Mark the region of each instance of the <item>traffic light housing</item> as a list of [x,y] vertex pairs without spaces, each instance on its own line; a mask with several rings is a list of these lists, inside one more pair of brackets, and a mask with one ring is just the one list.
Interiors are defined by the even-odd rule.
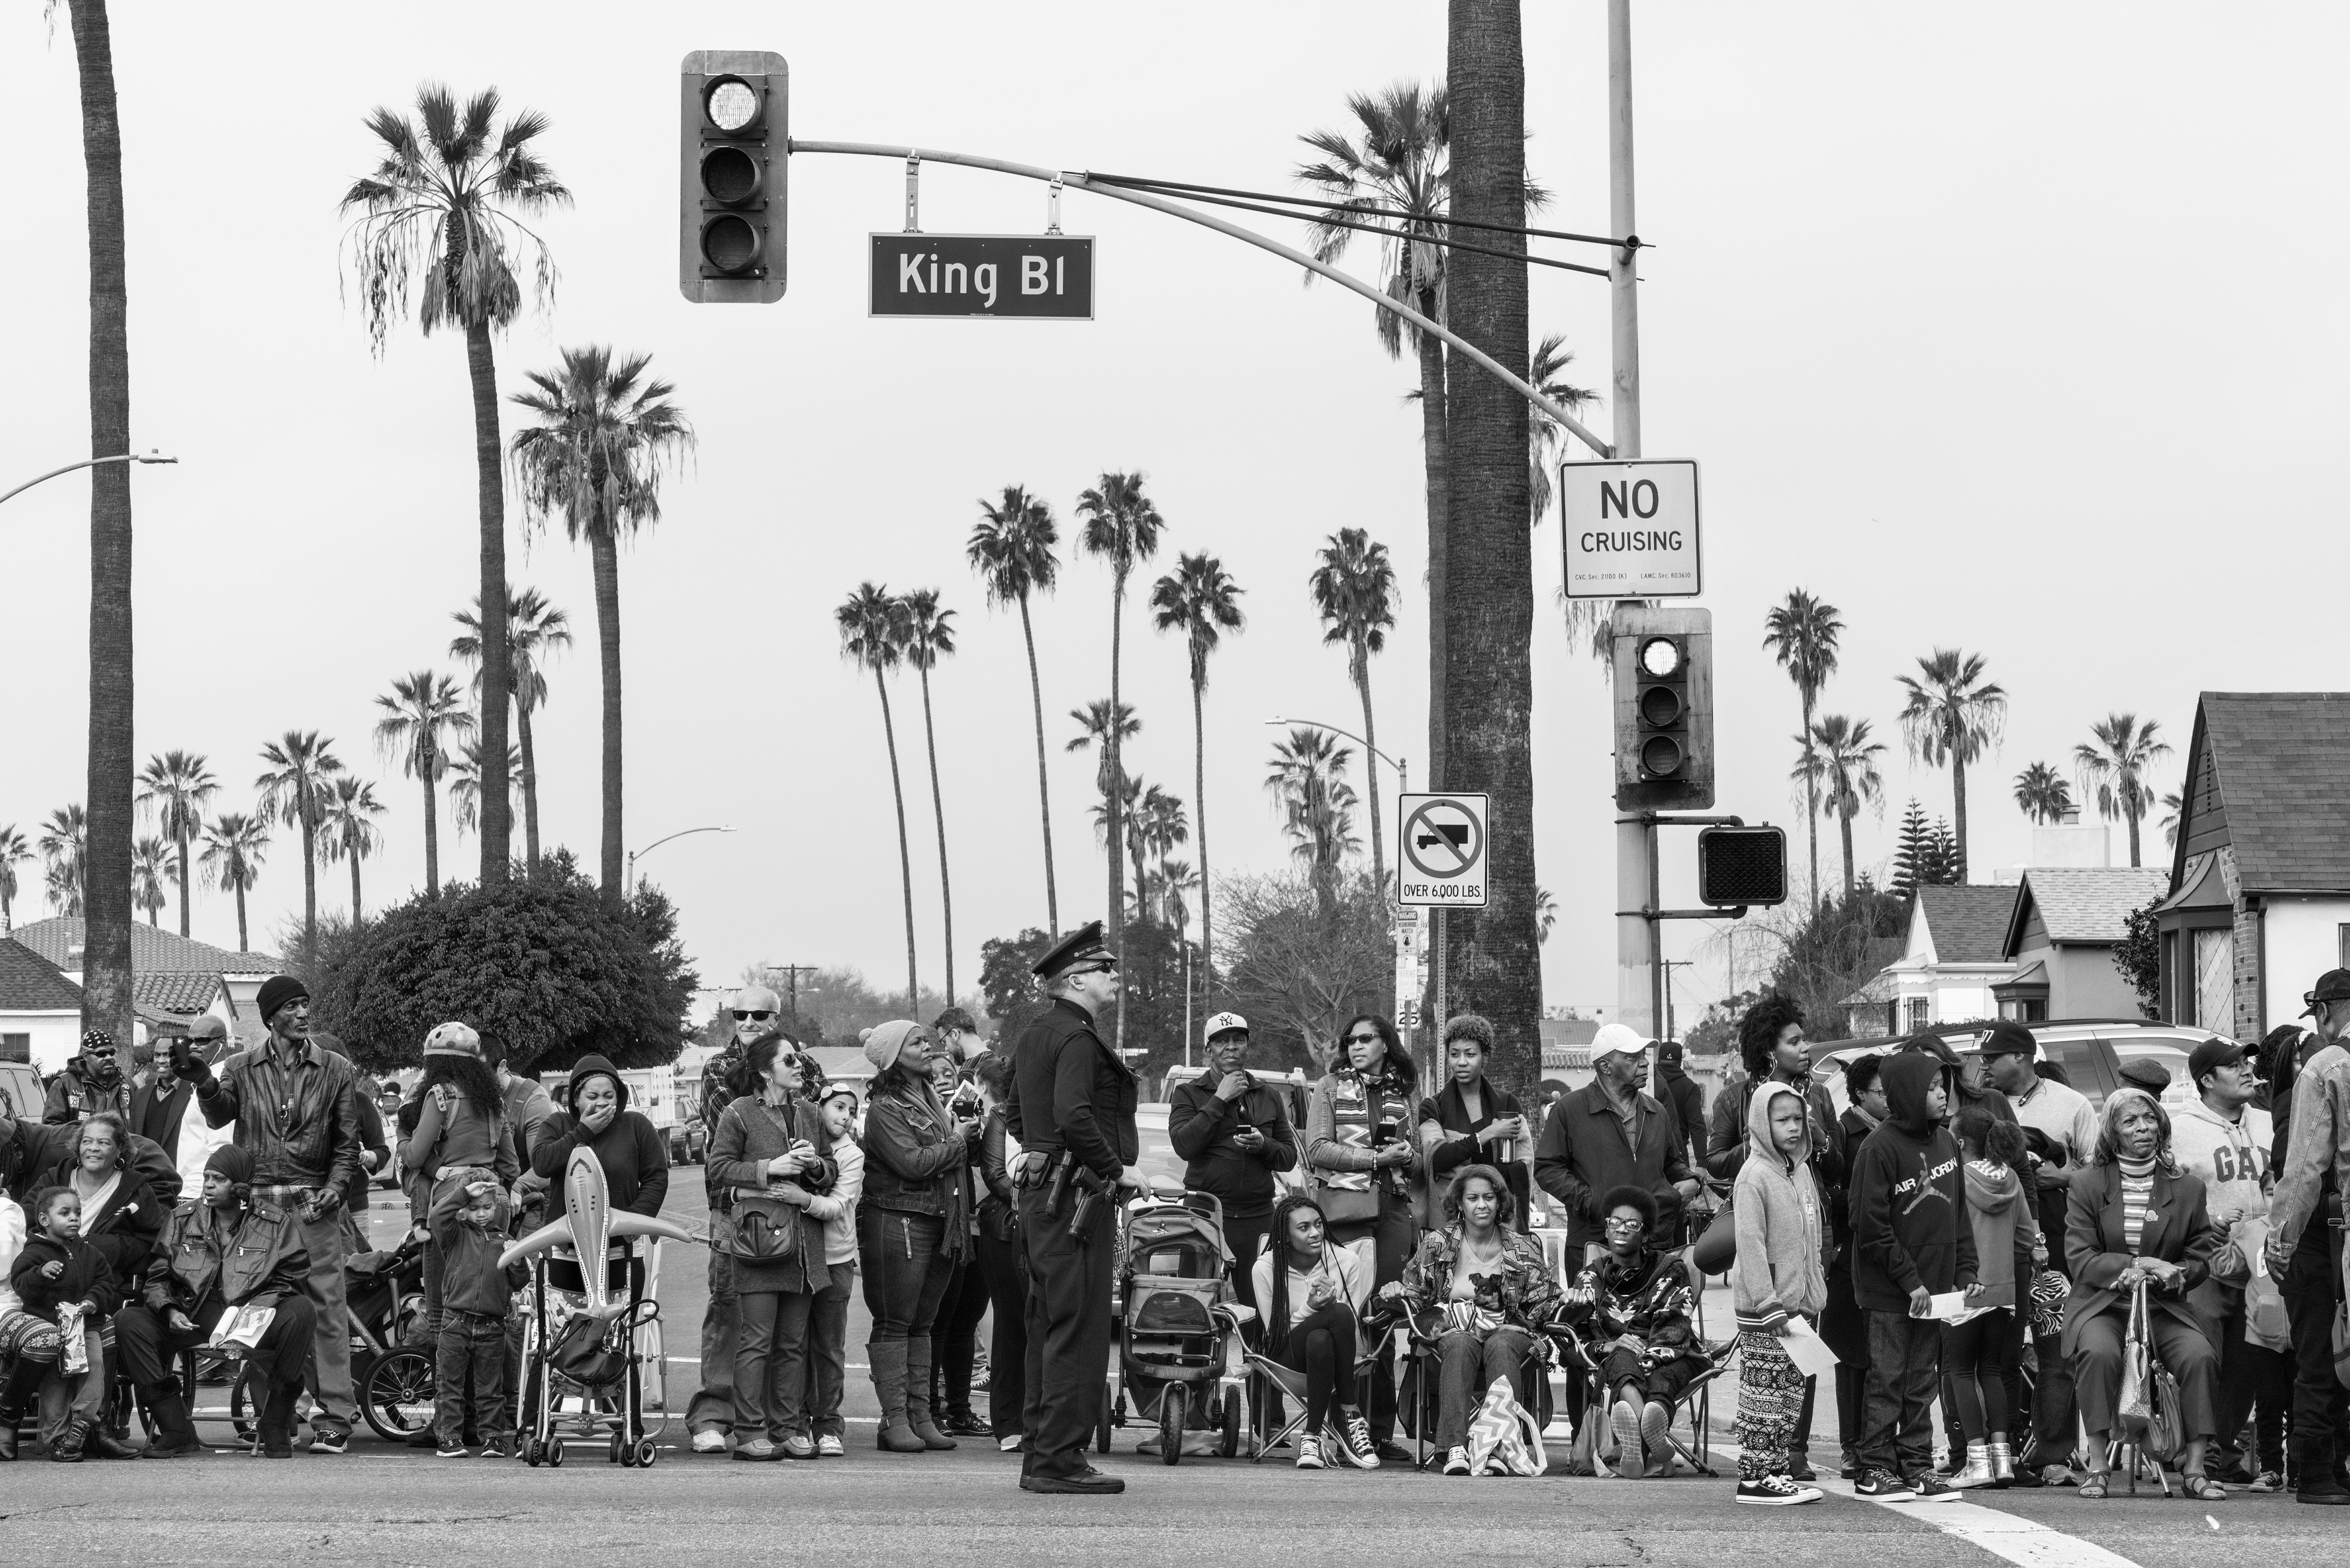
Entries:
[[788,107],[787,64],[781,56],[766,51],[705,50],[690,53],[682,61],[681,102],[680,286],[686,299],[697,303],[773,303],[785,294],[787,227]]
[[1636,810],[1699,810],[1714,803],[1711,611],[1700,608],[1648,607],[1625,602],[1615,607],[1610,622],[1614,681],[1614,738],[1617,806]]
[[1698,840],[1698,879],[1700,902],[1716,908],[1773,907],[1787,900],[1786,845],[1784,830],[1775,826],[1714,826],[1701,828]]

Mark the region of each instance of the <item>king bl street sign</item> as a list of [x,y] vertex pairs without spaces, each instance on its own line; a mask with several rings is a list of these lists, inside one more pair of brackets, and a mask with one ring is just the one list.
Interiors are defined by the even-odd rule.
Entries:
[[1094,315],[1093,237],[1060,235],[955,235],[898,233],[870,234],[868,314],[873,317],[1091,320]]

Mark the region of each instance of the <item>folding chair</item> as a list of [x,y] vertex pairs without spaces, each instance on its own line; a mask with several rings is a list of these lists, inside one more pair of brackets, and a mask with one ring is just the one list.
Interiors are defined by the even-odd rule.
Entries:
[[[1711,1385],[1726,1372],[1735,1341],[1714,1345],[1707,1341],[1704,1316],[1704,1277],[1684,1250],[1678,1255],[1690,1280],[1693,1293],[1692,1330],[1697,1348],[1703,1353],[1704,1364],[1671,1404],[1665,1439],[1673,1458],[1697,1474],[1719,1479],[1711,1459]],[[1577,1453],[1588,1453],[1595,1473],[1612,1474],[1620,1456],[1607,1416],[1613,1391],[1607,1386],[1598,1360],[1573,1325],[1561,1321],[1546,1326],[1546,1332],[1569,1376],[1582,1376],[1586,1389],[1585,1430],[1575,1433]],[[1686,1441],[1675,1429],[1685,1419],[1690,1428]],[[1672,1460],[1666,1460],[1664,1475],[1671,1474]]]
[[[1243,1341],[1243,1347],[1253,1463],[1261,1461],[1266,1453],[1298,1436],[1306,1426],[1306,1375],[1302,1369],[1292,1368]],[[1375,1325],[1357,1319],[1357,1354],[1354,1372],[1357,1409],[1367,1407],[1370,1382],[1378,1358],[1389,1352],[1398,1319]],[[1266,1431],[1266,1413],[1275,1392],[1290,1402],[1278,1430]],[[1262,1336],[1262,1321],[1248,1325]],[[1364,1334],[1376,1333],[1371,1345],[1363,1344]]]
[[[1406,1334],[1406,1354],[1411,1397],[1409,1402],[1416,1470],[1423,1470],[1442,1459],[1430,1438],[1433,1423],[1433,1396],[1440,1393],[1440,1336],[1429,1331],[1435,1321],[1431,1314],[1426,1324],[1409,1318],[1399,1319],[1394,1329]],[[1555,1414],[1555,1404],[1550,1385],[1551,1374],[1559,1367],[1559,1354],[1546,1324],[1533,1334],[1522,1377],[1532,1397],[1537,1428],[1546,1431]],[[1399,1414],[1407,1402],[1399,1397]]]

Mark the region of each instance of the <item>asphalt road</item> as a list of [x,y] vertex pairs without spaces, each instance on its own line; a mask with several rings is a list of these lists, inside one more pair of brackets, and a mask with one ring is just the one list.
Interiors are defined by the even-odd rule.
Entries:
[[[269,1462],[221,1454],[168,1463],[0,1466],[0,1561],[41,1563],[537,1564],[630,1558],[902,1565],[955,1556],[1004,1565],[1163,1561],[1174,1551],[1203,1562],[1425,1565],[1460,1560],[1638,1568],[1804,1563],[1923,1568],[1956,1563],[2208,1568],[2215,1561],[2284,1568],[2339,1561],[2350,1521],[2276,1496],[2201,1505],[2147,1495],[2092,1503],[2054,1491],[1973,1492],[1966,1501],[1925,1506],[1866,1503],[1842,1492],[1811,1507],[1766,1511],[1734,1505],[1729,1479],[1465,1480],[1398,1471],[1300,1473],[1284,1461],[1188,1459],[1173,1469],[1131,1451],[1139,1430],[1128,1428],[1102,1466],[1129,1482],[1121,1498],[1042,1498],[1016,1490],[1017,1459],[970,1443],[950,1455],[893,1456],[873,1452],[870,1385],[849,1373],[850,1456],[842,1460],[754,1466],[685,1453],[678,1427],[652,1470],[621,1469],[580,1449],[561,1470],[392,1449],[362,1434],[347,1457]],[[697,1267],[673,1269],[662,1293],[677,1351],[691,1354],[705,1291]],[[691,1222],[702,1214],[698,1171],[679,1171],[669,1212]],[[696,1376],[692,1363],[679,1362],[672,1385],[681,1411]],[[849,1360],[863,1361],[861,1305],[849,1333]],[[380,1210],[380,1235],[398,1220]]]

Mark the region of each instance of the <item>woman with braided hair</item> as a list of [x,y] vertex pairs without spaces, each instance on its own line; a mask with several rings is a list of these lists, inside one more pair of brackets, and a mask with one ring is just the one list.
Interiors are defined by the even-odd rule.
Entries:
[[1324,1212],[1313,1196],[1295,1191],[1281,1199],[1272,1219],[1266,1250],[1253,1262],[1252,1282],[1264,1324],[1264,1354],[1283,1366],[1302,1370],[1306,1381],[1306,1423],[1299,1441],[1296,1467],[1306,1469],[1326,1468],[1326,1458],[1367,1469],[1379,1464],[1368,1424],[1351,1398],[1359,1314],[1370,1296],[1370,1278],[1356,1251],[1328,1243]]

